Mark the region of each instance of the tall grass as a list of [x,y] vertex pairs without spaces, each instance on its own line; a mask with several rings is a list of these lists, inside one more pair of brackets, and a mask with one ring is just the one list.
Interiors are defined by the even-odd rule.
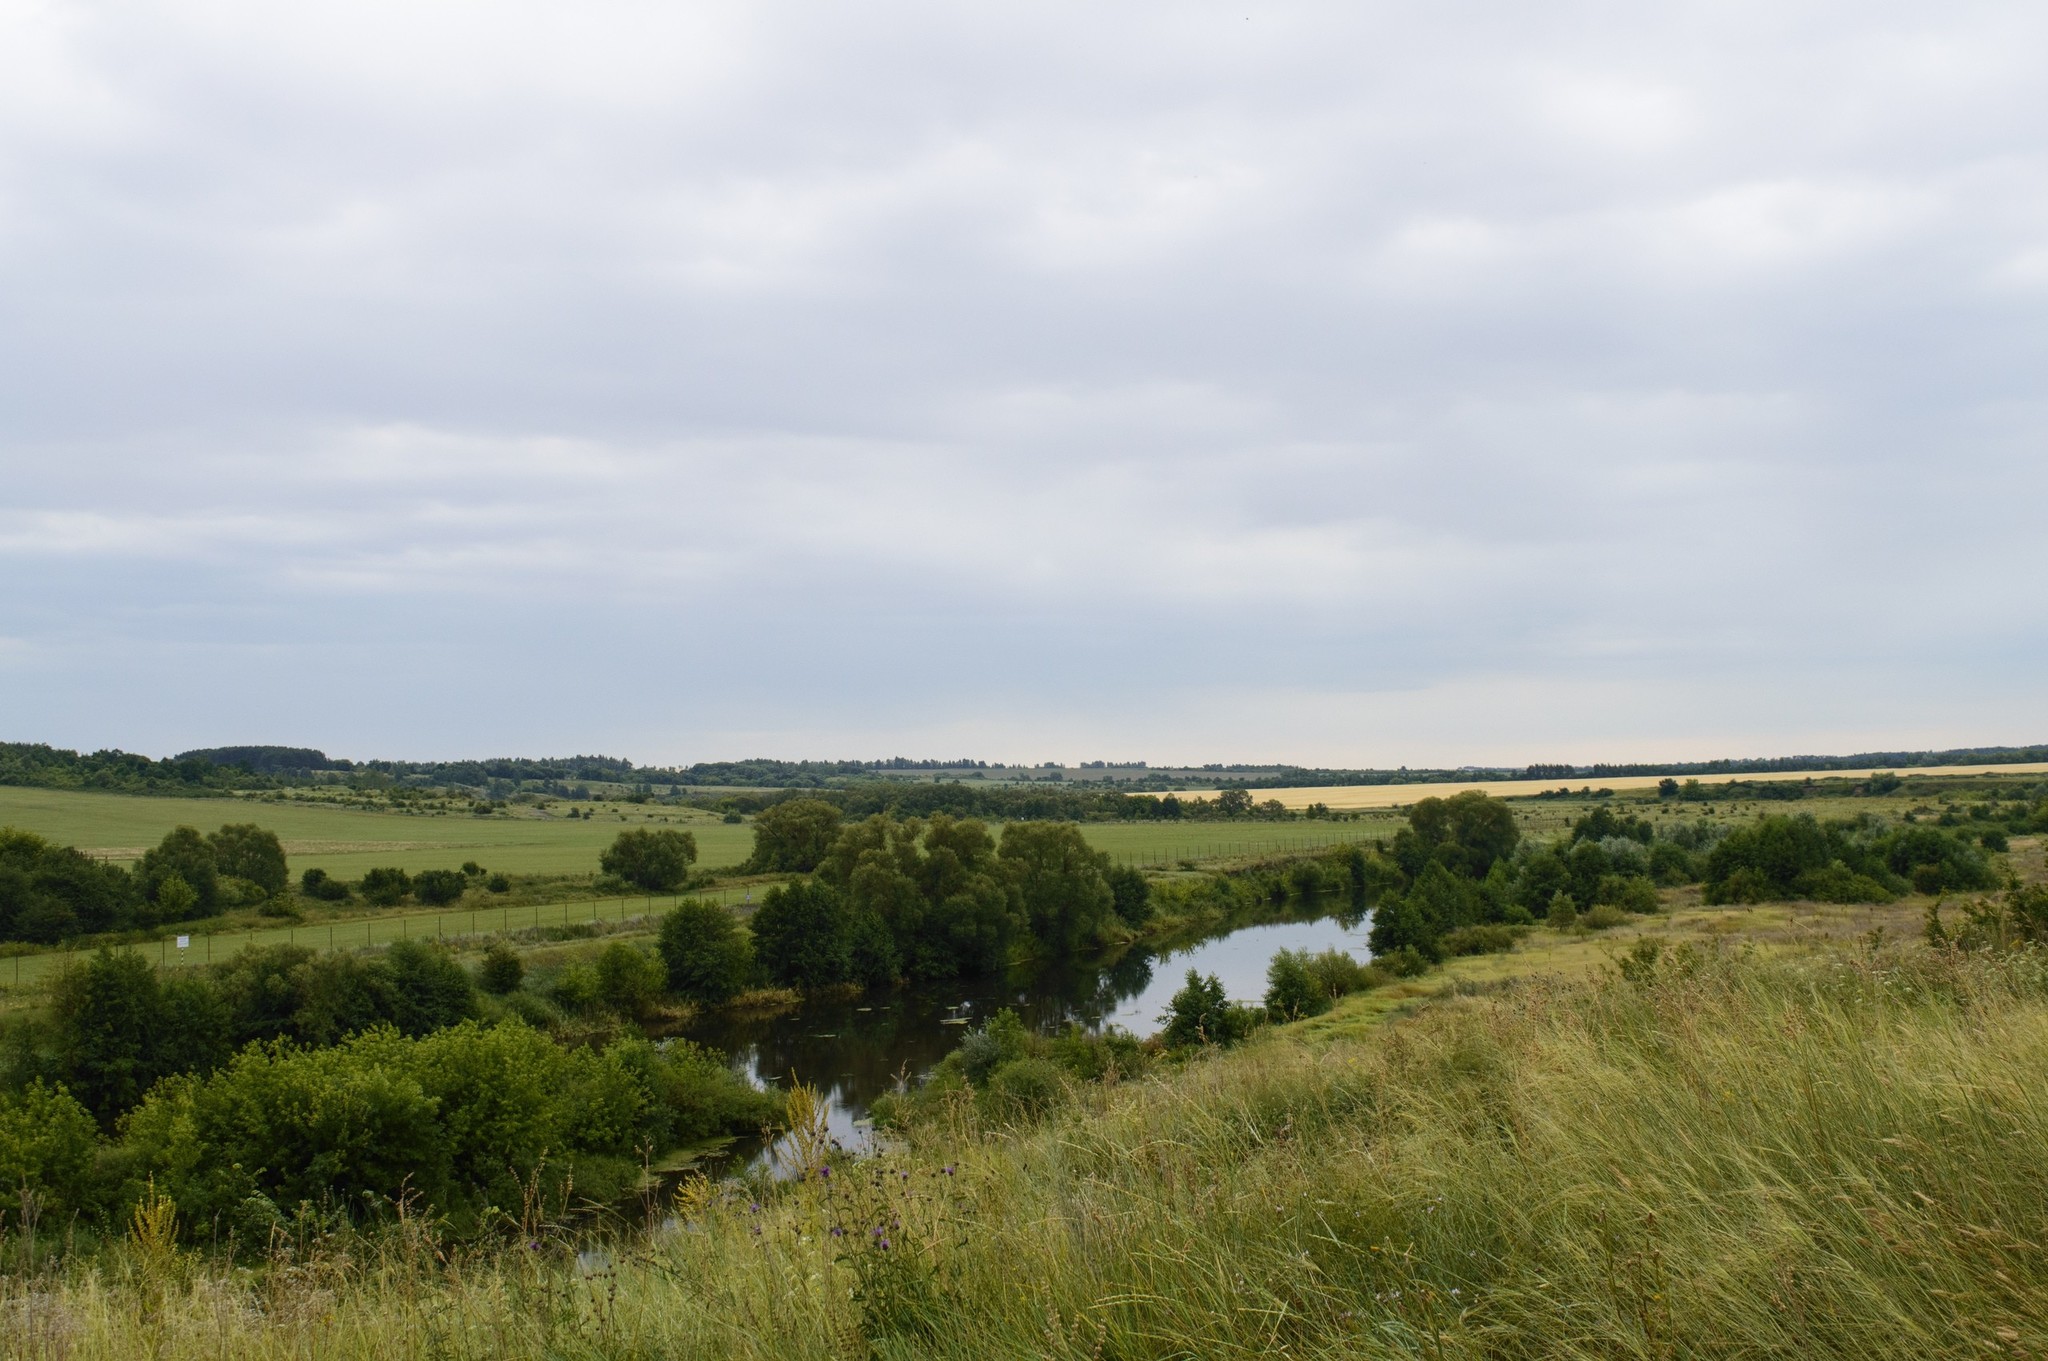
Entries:
[[0,1298],[0,1346],[31,1357],[1235,1357],[1977,1357],[2048,1352],[2048,972],[2038,957],[1840,950],[1788,959],[1643,955],[1621,976],[1590,984],[1534,983],[1488,995],[1447,999],[1366,1038],[1310,1043],[1284,1029],[1165,1077],[1079,1092],[1061,1114],[1023,1131],[984,1131],[967,1103],[944,1109],[893,1155],[812,1173],[769,1194],[693,1185],[682,1198],[685,1222],[588,1252],[534,1224],[514,1247],[463,1250],[415,1219],[370,1236],[279,1241],[269,1265],[251,1271],[137,1244],[9,1279]]

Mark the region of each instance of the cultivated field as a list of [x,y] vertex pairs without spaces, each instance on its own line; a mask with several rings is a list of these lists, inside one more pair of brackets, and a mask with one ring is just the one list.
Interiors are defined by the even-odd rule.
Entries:
[[411,873],[437,868],[456,868],[469,859],[510,874],[594,874],[602,849],[626,826],[664,823],[690,830],[698,840],[701,868],[716,869],[735,865],[752,852],[751,828],[728,824],[701,810],[632,805],[596,805],[598,815],[589,821],[520,810],[509,816],[427,815],[360,810],[245,798],[191,799],[0,787],[0,826],[14,826],[118,860],[131,860],[180,823],[211,831],[228,822],[252,822],[276,832],[285,846],[293,875],[317,865],[337,877],[354,880],[371,867],[395,865]]

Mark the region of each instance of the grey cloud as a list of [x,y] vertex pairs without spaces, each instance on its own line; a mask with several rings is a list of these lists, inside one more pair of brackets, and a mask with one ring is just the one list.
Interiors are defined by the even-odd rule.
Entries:
[[1107,755],[1383,762],[1900,744],[1913,734],[2020,741],[2047,631],[2028,551],[2041,494],[2048,220],[2039,66],[2048,20],[2013,5],[1339,6],[938,7],[364,6],[314,13],[228,5],[25,9],[0,21],[0,572],[19,584],[0,616],[0,692],[18,736],[159,750],[210,740],[316,740],[358,754],[612,747],[640,759],[954,748],[1021,757],[1086,739]]

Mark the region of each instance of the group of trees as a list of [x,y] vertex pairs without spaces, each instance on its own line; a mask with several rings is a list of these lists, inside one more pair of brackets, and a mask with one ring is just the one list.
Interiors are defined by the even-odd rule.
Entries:
[[129,871],[92,859],[74,848],[57,846],[32,833],[0,828],[0,938],[50,944],[84,934],[132,929],[210,916],[229,906],[260,902],[284,891],[288,882],[285,855],[275,834],[252,824],[229,824],[207,836],[186,825],[173,829]]
[[1702,881],[1708,902],[1747,902],[1794,898],[1839,902],[1887,902],[1908,889],[1926,893],[1987,887],[1995,880],[1988,859],[1969,837],[1926,825],[1888,825],[1874,818],[1823,822],[1808,815],[1769,815],[1734,829],[1707,820],[1656,822],[1600,804],[1579,818],[1565,838],[1536,845],[1521,839],[1508,806],[1477,791],[1419,801],[1390,845],[1365,857],[1357,871],[1376,910],[1371,938],[1376,956],[1411,950],[1430,961],[1457,950],[1456,932],[1572,919],[1590,910],[1655,911],[1660,888]]
[[660,945],[674,990],[699,1001],[719,1001],[755,981],[806,989],[985,973],[1002,966],[1018,947],[1059,957],[1098,943],[1119,924],[1139,925],[1150,911],[1147,884],[1136,871],[1112,865],[1071,823],[1021,822],[1006,824],[998,840],[983,823],[940,814],[925,820],[876,816],[844,825],[832,804],[797,799],[761,816],[752,866],[794,872],[803,877],[771,889],[744,932],[721,908],[684,903],[665,920]]
[[261,1248],[271,1227],[301,1202],[351,1215],[411,1194],[448,1215],[520,1209],[523,1194],[537,1186],[551,1202],[609,1197],[630,1187],[647,1157],[686,1141],[759,1128],[776,1107],[713,1057],[682,1043],[657,1047],[635,1037],[596,1048],[564,1045],[514,1019],[485,1025],[476,981],[438,946],[410,941],[372,959],[286,947],[246,950],[218,968],[160,973],[136,954],[103,949],[59,975],[46,1015],[16,1020],[7,1033],[0,1082],[0,1168],[11,1194],[26,1189],[55,1211],[110,1212],[135,1201],[145,1179],[174,1199],[188,1230]]

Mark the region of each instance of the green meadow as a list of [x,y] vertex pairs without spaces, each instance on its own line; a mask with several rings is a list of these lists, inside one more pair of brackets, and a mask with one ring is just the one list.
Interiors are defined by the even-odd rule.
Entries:
[[437,868],[452,869],[471,859],[514,876],[595,873],[601,850],[626,826],[671,825],[691,831],[698,841],[700,868],[717,869],[735,865],[751,853],[751,831],[698,810],[632,805],[595,805],[596,816],[588,820],[526,810],[489,816],[371,811],[249,798],[189,799],[0,787],[0,826],[14,826],[118,860],[132,860],[181,823],[209,832],[228,822],[252,822],[276,833],[285,846],[294,876],[315,865],[342,879],[354,879],[375,866],[397,866],[411,873]]

